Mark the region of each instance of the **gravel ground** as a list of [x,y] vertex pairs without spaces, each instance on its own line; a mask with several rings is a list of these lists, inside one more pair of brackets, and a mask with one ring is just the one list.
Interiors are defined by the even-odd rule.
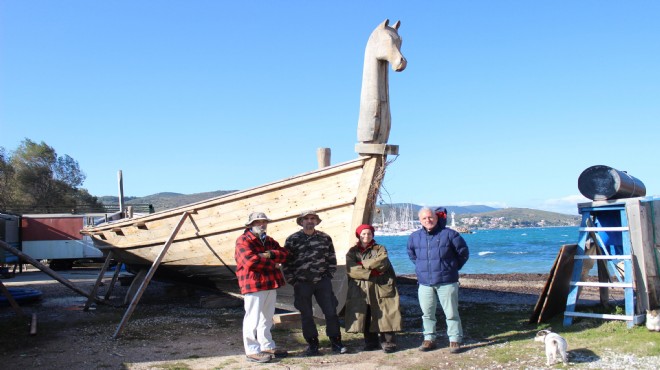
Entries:
[[[393,354],[353,351],[349,355],[306,358],[299,356],[305,346],[300,340],[296,321],[293,329],[278,325],[273,333],[278,344],[292,353],[289,358],[262,366],[245,362],[241,337],[242,301],[230,296],[219,299],[207,292],[191,290],[156,281],[151,283],[118,339],[112,338],[126,310],[126,306],[117,308],[99,304],[87,312],[81,309],[87,299],[38,272],[27,272],[16,278],[1,280],[9,287],[26,287],[41,290],[43,295],[40,301],[22,306],[27,315],[36,314],[38,318],[38,333],[34,336],[27,335],[27,328],[14,332],[7,327],[7,322],[17,320],[14,311],[7,307],[0,307],[0,337],[3,341],[0,351],[3,369],[25,369],[29,368],[52,369],[224,369],[263,368],[311,369],[322,368],[345,369],[387,369],[410,368],[420,369],[463,368],[494,369],[503,367],[488,358],[488,348],[501,345],[473,338],[466,343],[466,351],[458,356],[448,354],[446,339],[440,339],[440,350],[423,353],[416,350],[419,343],[419,309],[416,297],[416,281],[410,276],[399,277],[399,285],[405,327],[411,330],[399,336],[399,351]],[[461,277],[460,302],[491,303],[500,309],[527,310],[535,304],[547,278],[545,274],[510,274],[506,275],[466,275]],[[635,358],[627,355],[617,355],[612,351],[607,356],[591,358],[571,358],[571,366],[605,369],[655,369],[660,362],[658,357]],[[66,274],[81,290],[90,291],[98,271],[93,269],[81,269]],[[113,304],[120,305],[128,287],[117,284],[110,299]],[[543,368],[544,356],[540,349],[534,361],[518,364],[520,368]],[[360,348],[361,338],[356,339],[346,338],[350,348]],[[223,303],[223,307],[205,307],[203,303],[210,297],[214,303]],[[99,293],[104,295],[108,286],[104,285]],[[103,282],[110,282],[109,275]]]

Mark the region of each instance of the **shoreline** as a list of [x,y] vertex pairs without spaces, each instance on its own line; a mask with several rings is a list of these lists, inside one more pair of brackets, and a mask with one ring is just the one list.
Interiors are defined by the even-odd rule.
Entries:
[[[520,273],[508,273],[506,274],[459,274],[459,281],[460,286],[459,295],[459,301],[475,303],[489,303],[505,305],[519,304],[535,305],[550,274]],[[407,300],[416,300],[417,277],[413,274],[397,275],[397,282],[401,298]]]

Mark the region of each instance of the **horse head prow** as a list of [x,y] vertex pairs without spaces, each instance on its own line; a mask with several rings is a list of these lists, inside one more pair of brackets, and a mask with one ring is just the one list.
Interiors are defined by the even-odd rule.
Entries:
[[391,124],[389,101],[388,73],[387,64],[391,64],[393,70],[397,72],[403,71],[407,65],[407,61],[400,51],[402,40],[398,32],[401,22],[397,21],[389,27],[389,19],[385,19],[382,23],[378,25],[370,35],[365,51],[364,65],[360,106],[360,114],[358,122],[358,141],[365,143],[387,143]]

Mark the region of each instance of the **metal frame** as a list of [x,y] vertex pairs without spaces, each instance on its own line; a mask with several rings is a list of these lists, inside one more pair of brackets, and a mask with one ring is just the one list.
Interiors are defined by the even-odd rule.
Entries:
[[[563,326],[571,326],[574,317],[584,317],[626,321],[629,327],[642,323],[644,315],[635,315],[634,274],[632,262],[632,246],[625,204],[618,204],[601,207],[589,207],[581,208],[582,220],[579,235],[578,247],[576,252],[572,277],[564,315]],[[580,286],[606,288],[624,288],[625,308],[625,315],[617,315],[586,313],[576,312],[576,306],[579,296]],[[606,265],[610,276],[615,276],[619,282],[605,282],[601,281],[597,283],[581,281],[583,264],[586,259],[607,261]],[[599,250],[599,255],[585,255],[585,245],[589,236],[593,240]],[[618,269],[615,261],[623,261],[624,265],[623,273]],[[621,245],[606,243],[615,238],[614,243],[618,242],[619,237]],[[618,223],[618,226],[606,225],[607,221]]]

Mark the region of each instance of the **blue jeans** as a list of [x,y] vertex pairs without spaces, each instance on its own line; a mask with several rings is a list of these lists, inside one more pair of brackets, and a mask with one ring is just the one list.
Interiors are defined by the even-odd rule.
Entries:
[[424,340],[435,340],[437,335],[436,330],[437,318],[436,320],[436,313],[437,304],[439,301],[446,317],[447,333],[450,342],[462,342],[463,333],[462,326],[458,310],[458,297],[459,283],[451,283],[429,286],[419,285],[418,290],[418,297],[423,316],[422,314]]

